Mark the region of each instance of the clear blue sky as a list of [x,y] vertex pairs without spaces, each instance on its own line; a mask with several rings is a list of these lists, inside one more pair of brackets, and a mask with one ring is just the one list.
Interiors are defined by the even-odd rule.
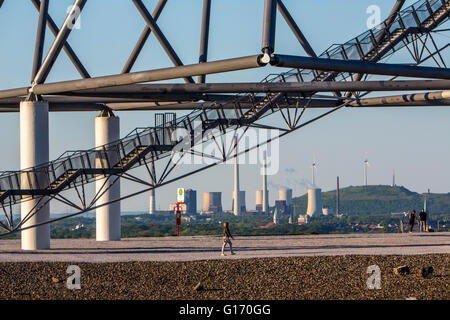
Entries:
[[[281,142],[281,172],[270,178],[271,204],[280,184],[292,187],[296,196],[307,191],[295,180],[311,179],[310,165],[314,155],[318,163],[317,183],[324,190],[334,189],[336,176],[341,176],[341,186],[360,185],[363,180],[363,160],[366,153],[372,165],[369,169],[369,184],[391,184],[392,171],[395,167],[397,183],[417,192],[424,192],[429,188],[434,192],[450,192],[450,149],[448,145],[450,108],[429,108],[345,110],[284,138]],[[82,14],[80,30],[74,30],[68,40],[90,73],[95,76],[119,73],[145,24],[130,0],[89,0]],[[366,30],[367,8],[372,4],[380,5],[383,19],[389,12],[395,0],[327,0],[313,1],[284,0],[286,5],[311,43],[316,52],[320,53],[334,43],[343,43]],[[6,0],[0,12],[0,89],[29,86],[34,46],[37,12],[29,0]],[[213,0],[209,59],[214,60],[253,54],[260,52],[263,0]],[[202,0],[169,0],[158,23],[185,64],[195,63],[198,58]],[[94,147],[94,113],[52,113],[50,117],[51,144],[50,158],[55,158],[66,150]],[[201,205],[203,191],[223,191],[223,208],[231,208],[232,166],[220,166],[158,190],[158,206],[165,210],[175,199],[175,189],[180,186],[198,189],[198,205]],[[15,170],[19,168],[19,114],[0,114],[0,126],[1,170]],[[133,71],[171,66],[170,61],[152,35]],[[277,53],[305,54],[289,29],[280,15],[277,26]],[[209,76],[207,80],[216,82],[235,81],[259,81],[269,73],[283,70],[268,68]],[[241,170],[241,188],[247,191],[247,207],[254,209],[254,190],[260,187],[259,167],[248,165]],[[153,124],[153,112],[120,112],[122,136],[137,126],[149,126]],[[47,82],[79,78],[78,74],[62,52]],[[59,26],[63,23],[67,7],[74,2],[70,0],[50,0],[50,14]],[[147,194],[123,203],[123,210],[148,210]],[[54,39],[49,31],[46,40],[46,51]],[[157,1],[144,0],[151,12]],[[402,61],[404,56],[400,55],[392,58],[389,62]],[[296,170],[294,175],[287,173],[292,168]],[[221,181],[212,186],[210,181]]]

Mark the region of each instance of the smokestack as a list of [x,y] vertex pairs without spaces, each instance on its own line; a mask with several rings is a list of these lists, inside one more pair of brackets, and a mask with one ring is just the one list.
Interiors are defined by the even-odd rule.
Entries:
[[[155,214],[156,210],[156,206],[155,189],[151,189],[153,190],[150,190],[149,203],[149,214]],[[152,184],[155,185],[154,176],[155,178],[155,168],[154,166],[153,155],[152,158],[150,165],[150,169],[151,177],[150,179]]]
[[263,151],[263,162],[262,160],[263,168],[263,192],[262,211],[266,214],[270,213],[269,212],[268,207],[268,198],[267,181],[266,162],[266,151]]
[[237,156],[238,152],[237,147],[238,149],[237,142],[237,138],[235,135],[234,140],[235,146],[235,150],[234,177],[234,188],[233,199],[234,197],[233,206],[233,212],[235,216],[237,216],[241,214],[241,206],[242,208],[241,199],[241,194],[239,190],[239,170]]
[[337,176],[337,180],[336,193],[336,215],[339,215],[340,200],[339,196],[340,198],[339,189],[340,189],[339,184],[339,176]]
[[393,169],[393,178],[392,187],[395,187],[396,186],[395,181],[395,169]]

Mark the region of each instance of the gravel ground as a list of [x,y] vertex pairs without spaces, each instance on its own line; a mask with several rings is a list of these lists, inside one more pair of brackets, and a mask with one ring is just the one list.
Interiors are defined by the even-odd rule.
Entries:
[[[68,290],[66,284],[67,275],[66,270],[70,263],[32,262],[13,263],[9,262],[0,263],[0,299],[154,299],[161,300],[180,299],[195,300],[210,299],[214,300],[229,299],[275,299],[279,300],[326,299],[403,299],[410,297],[421,299],[450,299],[450,254],[432,254],[409,256],[333,256],[264,258],[254,259],[232,259],[174,262],[76,263],[81,269],[81,290]],[[369,290],[366,285],[367,277],[367,267],[374,264],[379,266],[381,271],[381,290]],[[427,279],[422,278],[419,274],[421,267],[434,266],[434,277]],[[402,276],[393,274],[393,267],[408,265],[411,269],[411,274]],[[192,289],[202,280],[203,289],[196,291]]]

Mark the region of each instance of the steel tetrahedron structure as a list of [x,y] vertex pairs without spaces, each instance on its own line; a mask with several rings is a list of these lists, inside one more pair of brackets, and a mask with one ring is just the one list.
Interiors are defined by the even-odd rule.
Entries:
[[[142,0],[130,0],[141,15],[146,25],[120,74],[95,77],[86,69],[68,40],[74,21],[85,8],[87,0],[76,0],[62,25],[58,27],[48,12],[49,0],[29,0],[39,13],[31,85],[0,91],[0,112],[24,112],[25,103],[37,104],[44,103],[48,106],[45,112],[60,111],[100,111],[100,117],[113,118],[115,111],[148,110],[164,110],[170,113],[157,113],[155,125],[144,128],[137,128],[124,137],[112,139],[91,149],[66,152],[54,161],[43,161],[17,171],[0,172],[0,210],[3,214],[0,224],[2,236],[43,226],[55,221],[94,210],[160,187],[252,151],[344,108],[404,106],[450,106],[450,70],[447,66],[444,52],[449,47],[448,39],[440,42],[437,37],[449,34],[450,0],[420,0],[408,7],[404,7],[405,0],[396,1],[387,19],[378,26],[359,35],[343,44],[334,44],[319,55],[315,52],[285,4],[282,0],[266,0],[257,2],[264,5],[263,28],[261,52],[250,56],[208,61],[208,43],[210,36],[211,0],[204,0],[201,24],[199,62],[185,66],[158,24],[158,19],[169,0],[160,0],[151,14]],[[133,67],[150,35],[155,36],[174,66],[166,68],[132,72]],[[207,75],[263,67],[268,65],[288,69],[253,83],[207,83]],[[277,11],[279,11],[304,50],[307,56],[286,55],[277,52],[275,44]],[[45,81],[62,51],[66,53],[80,75],[80,79],[49,83]],[[276,130],[277,134],[235,153],[235,144],[244,138],[249,128]],[[62,217],[34,220],[51,201],[56,201],[72,208],[73,212]],[[121,180],[126,180],[143,186],[143,190],[127,193],[122,190],[119,196],[98,201]],[[208,157],[211,162],[187,172],[177,171],[186,156]],[[386,63],[385,59],[401,51],[411,59],[400,64]],[[48,52],[44,55],[44,41],[47,28],[56,36]],[[366,97],[370,92],[403,91],[402,95]],[[214,144],[217,150],[215,154],[205,153],[198,147],[205,144]],[[100,186],[93,193],[87,191],[86,186],[94,181]],[[0,19],[8,4],[8,0],[0,2]],[[184,83],[158,83],[170,79],[181,79]],[[175,116],[178,110],[189,110],[182,118]],[[144,177],[135,174],[137,167],[148,174]],[[309,109],[315,109],[313,116],[306,117]],[[17,217],[17,206],[22,206],[21,216]],[[413,80],[395,80],[400,77]]]

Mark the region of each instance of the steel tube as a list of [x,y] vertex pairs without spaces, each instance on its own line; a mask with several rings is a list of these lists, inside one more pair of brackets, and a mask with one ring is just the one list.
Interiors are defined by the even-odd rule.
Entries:
[[313,49],[304,35],[298,26],[281,0],[277,0],[277,5],[278,9],[284,18],[286,22],[305,51],[310,57],[317,57],[317,56]]
[[438,103],[444,105],[450,105],[450,90],[446,90],[446,91],[409,94],[390,96],[367,98],[359,100],[352,102],[347,106],[352,107],[364,107],[369,106],[373,107],[377,106],[392,105],[403,104],[418,105],[422,104],[426,102]]
[[264,5],[263,29],[262,42],[262,52],[268,54],[274,53],[275,45],[275,40],[276,20],[276,16],[277,0],[265,0]]
[[26,96],[28,93],[29,88],[23,87],[25,88],[21,88],[2,90],[0,92],[0,99],[11,98],[23,96]]
[[75,0],[74,4],[67,16],[60,31],[56,37],[41,67],[37,73],[33,81],[33,84],[38,84],[43,83],[46,79],[61,50],[69,35],[73,28],[73,22],[72,20],[75,14],[75,10],[79,10],[81,12],[87,0]]
[[[147,40],[151,33],[151,29],[147,24],[134,48],[123,69],[121,73],[129,73],[134,65]],[[155,22],[157,21],[167,2],[167,0],[160,0],[154,10],[152,16]]]
[[[150,14],[141,0],[133,0],[133,2],[151,30],[152,30],[155,36],[172,62],[176,66],[183,66],[183,64],[165,36],[162,32],[157,24]],[[189,76],[185,78],[186,82],[190,83],[194,83],[194,80]]]
[[409,90],[444,90],[450,88],[450,80],[409,80],[405,81],[369,81],[347,82],[289,82],[267,83],[219,83],[197,84],[142,84],[87,90],[69,92],[71,95],[90,96],[106,96],[123,94],[132,95],[155,94],[188,94],[211,93],[254,93],[277,92],[322,92],[347,91],[386,91]]
[[[208,50],[209,38],[210,22],[211,0],[204,0],[203,5],[202,21],[201,38],[199,58],[199,63],[203,63],[207,61]],[[199,75],[198,78],[198,83],[205,83],[206,75]]]
[[[63,48],[66,53],[73,64],[79,73],[83,78],[90,78],[89,74],[77,56],[72,48],[67,41],[63,43]],[[56,37],[60,31],[56,24],[50,16],[48,14],[47,19],[47,24],[49,28],[51,31],[55,36]],[[31,1],[34,5],[39,12],[40,6],[40,0],[31,0]]]
[[295,68],[299,68],[315,70],[359,73],[412,77],[425,78],[446,79],[450,79],[450,69],[446,68],[422,67],[397,64],[393,64],[366,62],[354,60],[344,60],[317,58],[283,55],[277,55],[272,63],[276,67]]
[[[189,76],[195,76],[203,74],[209,74],[248,69],[262,66],[264,64],[260,62],[260,56],[254,55],[245,57],[230,59],[176,67],[159,69],[132,73],[99,77],[95,78],[75,80],[37,85],[33,87],[32,92],[36,94],[53,94],[70,91],[100,88],[138,83],[172,79],[181,78]],[[3,94],[0,91],[0,96]]]
[[42,0],[40,6],[39,13],[39,17],[37,31],[35,47],[31,81],[32,82],[41,66],[45,39],[46,26],[48,13],[48,8],[49,0]]

